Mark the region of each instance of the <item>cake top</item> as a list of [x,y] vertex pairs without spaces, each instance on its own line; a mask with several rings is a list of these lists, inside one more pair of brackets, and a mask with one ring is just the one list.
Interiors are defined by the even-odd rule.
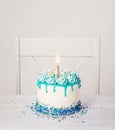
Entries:
[[76,72],[72,71],[62,70],[59,75],[57,75],[55,70],[47,70],[42,72],[38,75],[38,84],[41,83],[52,85],[63,85],[61,86],[65,85],[67,86],[71,85],[69,86],[76,84],[78,84],[79,89],[81,86],[81,80],[79,76]]

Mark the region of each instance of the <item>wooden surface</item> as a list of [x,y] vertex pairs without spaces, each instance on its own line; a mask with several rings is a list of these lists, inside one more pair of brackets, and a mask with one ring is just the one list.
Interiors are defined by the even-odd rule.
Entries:
[[103,97],[99,96],[91,97],[81,97],[81,100],[83,104],[83,106],[88,106],[86,114],[81,115],[81,113],[79,113],[77,117],[67,117],[67,118],[63,120],[55,119],[50,118],[50,119],[39,117],[30,109],[31,104],[36,102],[36,97],[34,96],[28,96],[30,97],[24,96],[3,96],[1,97],[0,98],[0,130],[3,129],[28,129],[33,129],[37,130],[42,129],[51,129],[49,130],[56,129],[73,129],[73,130],[78,128],[87,130],[88,129],[94,129],[92,130],[99,129],[110,129],[114,130],[115,128],[115,97]]

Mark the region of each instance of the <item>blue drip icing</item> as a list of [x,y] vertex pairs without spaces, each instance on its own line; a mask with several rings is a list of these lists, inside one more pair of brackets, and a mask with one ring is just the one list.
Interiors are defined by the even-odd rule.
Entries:
[[53,87],[53,92],[56,92],[56,86]]
[[48,87],[49,86],[45,85],[46,89],[46,93],[48,93]]
[[[49,84],[44,82],[38,81],[37,85],[40,90],[41,88],[42,83],[44,86],[45,84],[46,92],[47,94],[48,92],[48,85],[53,86],[53,92],[56,92],[56,87],[63,87],[64,89],[64,95],[66,98],[67,94],[67,87],[71,87],[71,91],[73,91],[73,86],[76,84],[78,84],[78,88],[82,87],[81,86],[81,84],[80,83],[70,84],[60,85],[62,84],[54,84],[56,85]],[[79,82],[79,81],[78,80],[78,82]]]
[[81,84],[78,84],[78,88],[81,88]]
[[41,88],[41,84],[39,84],[37,85],[40,90]]
[[71,91],[75,90],[73,89],[73,85],[71,85]]
[[64,95],[66,98],[67,94],[67,85],[64,85]]

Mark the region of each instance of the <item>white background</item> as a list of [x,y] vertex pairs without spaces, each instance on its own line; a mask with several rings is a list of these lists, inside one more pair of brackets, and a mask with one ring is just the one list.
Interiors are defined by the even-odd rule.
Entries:
[[15,77],[15,43],[14,41],[16,36],[18,35],[26,37],[34,37],[67,38],[85,37],[97,35],[101,36],[101,64],[100,73],[101,71],[100,79],[101,89],[103,90],[102,95],[115,95],[115,81],[114,77],[115,69],[115,37],[114,39],[115,33],[115,0],[0,0],[0,95],[9,94],[16,94]]

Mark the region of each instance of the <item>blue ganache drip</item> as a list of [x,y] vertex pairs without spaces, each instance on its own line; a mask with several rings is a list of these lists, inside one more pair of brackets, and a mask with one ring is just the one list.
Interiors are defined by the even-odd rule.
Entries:
[[45,71],[38,75],[37,85],[39,89],[41,89],[41,85],[44,85],[46,89],[46,93],[48,93],[48,86],[52,86],[53,88],[53,92],[56,92],[56,87],[63,87],[64,89],[64,96],[67,96],[67,87],[71,87],[71,91],[75,90],[74,89],[74,85],[78,84],[78,88],[82,87],[81,86],[81,80],[79,76],[76,72],[72,71],[61,71],[60,75],[58,77],[57,75],[55,71],[56,70],[48,70],[46,71]]

